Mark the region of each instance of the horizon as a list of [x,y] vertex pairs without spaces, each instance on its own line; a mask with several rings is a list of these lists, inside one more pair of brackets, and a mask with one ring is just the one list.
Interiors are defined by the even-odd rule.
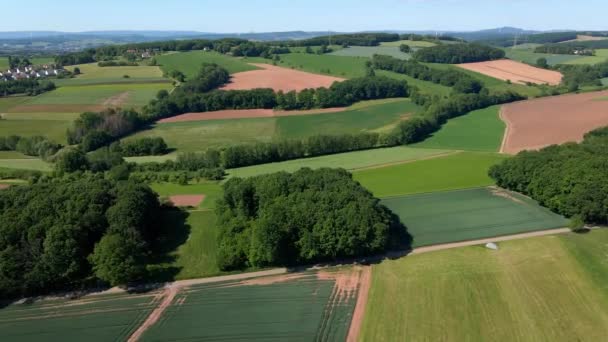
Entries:
[[[178,0],[179,5],[168,5],[157,0],[148,1],[136,0],[127,3],[111,0],[100,3],[78,3],[72,0],[58,0],[50,4],[41,0],[32,0],[29,6],[38,10],[28,13],[29,21],[23,21],[20,16],[7,16],[0,24],[0,32],[26,32],[49,31],[71,33],[79,33],[95,31],[193,31],[205,33],[251,33],[303,31],[307,32],[320,31],[351,32],[376,31],[458,31],[463,32],[505,27],[514,27],[535,31],[566,30],[607,30],[602,14],[608,9],[608,3],[600,0],[587,0],[585,6],[569,6],[570,2],[563,0],[550,1],[540,0],[532,3],[528,1],[480,0],[379,0],[372,4],[358,0],[353,1],[337,0],[329,3],[318,0],[311,0],[304,4],[277,4],[269,0],[259,0],[255,4],[238,0],[227,0],[221,3],[198,2],[194,0]],[[10,12],[19,11],[23,6],[10,5],[3,7]],[[95,20],[82,13],[95,13]],[[442,6],[443,11],[437,11],[437,6]],[[270,17],[274,20],[262,20]]]

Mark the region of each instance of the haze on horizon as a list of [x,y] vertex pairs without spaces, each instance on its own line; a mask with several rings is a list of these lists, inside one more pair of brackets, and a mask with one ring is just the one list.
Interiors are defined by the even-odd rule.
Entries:
[[50,2],[43,0],[30,0],[26,7],[16,2],[3,5],[3,11],[10,13],[27,12],[27,21],[20,15],[5,15],[0,23],[0,31],[60,31],[71,32],[113,30],[143,30],[192,31],[226,33],[244,32],[313,31],[415,30],[468,31],[508,26],[537,30],[571,29],[576,30],[608,30],[604,15],[608,10],[608,0],[586,0],[575,3],[566,0],[377,0],[373,2],[362,0],[309,0],[296,2],[264,0],[225,0],[219,1],[175,0],[171,2],[155,0],[108,0],[101,2],[87,2],[72,0],[57,0]]

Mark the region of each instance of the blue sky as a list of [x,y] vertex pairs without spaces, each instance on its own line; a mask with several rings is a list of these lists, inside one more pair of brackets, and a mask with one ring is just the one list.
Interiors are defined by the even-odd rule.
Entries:
[[398,30],[473,30],[506,26],[513,26],[531,29],[608,29],[605,15],[608,11],[608,0],[375,0],[163,0],[28,0],[26,6],[18,1],[12,1],[2,6],[3,12],[16,13],[27,9],[27,20],[21,15],[3,15],[0,24],[0,31],[54,30],[60,31],[115,30],[191,30],[209,32],[264,32],[268,31],[315,30],[355,31],[389,29]]

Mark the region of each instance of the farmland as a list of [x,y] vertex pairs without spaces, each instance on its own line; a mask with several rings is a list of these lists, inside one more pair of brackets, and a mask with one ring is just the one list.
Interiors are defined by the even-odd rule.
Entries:
[[424,141],[413,146],[417,147],[481,151],[498,152],[501,145],[505,129],[505,125],[499,117],[500,106],[493,106],[485,109],[474,111],[463,116],[450,120],[438,131]]
[[[327,75],[343,78],[353,78],[365,76],[365,62],[369,59],[339,56],[298,53],[292,53],[290,54],[281,55],[281,59],[279,66],[296,69],[312,73]],[[259,63],[267,63],[268,60],[261,58],[250,58],[247,60]]]
[[130,83],[166,83],[171,82],[167,79],[163,78],[163,74],[160,68],[156,66],[132,66],[110,67],[100,67],[95,63],[68,67],[68,71],[78,67],[82,73],[74,78],[56,80],[55,83],[59,86],[68,86],[101,84]]
[[181,71],[183,73],[188,77],[192,77],[198,73],[203,63],[215,63],[225,68],[231,73],[243,72],[257,69],[256,67],[246,63],[242,60],[214,52],[198,51],[191,51],[193,52],[173,53],[167,54],[156,57],[157,62],[165,73],[175,70]]
[[493,251],[478,247],[469,247],[411,256],[400,260],[386,261],[373,268],[372,284],[360,340],[388,341],[401,340],[430,340],[461,341],[465,340],[522,341],[603,341],[608,335],[608,297],[605,290],[605,282],[608,276],[608,265],[605,259],[608,231],[597,231],[589,234],[554,236],[499,243],[500,251]]
[[328,167],[338,167],[350,170],[354,170],[408,162],[421,159],[436,157],[451,152],[434,149],[409,148],[409,147],[400,146],[397,147],[364,151],[360,151],[310,158],[267,164],[231,169],[227,171],[230,177],[250,177],[268,173],[283,171],[288,172],[295,172],[301,168],[306,167],[314,169]]
[[399,47],[400,45],[405,44],[413,48],[422,48],[435,46],[436,44],[431,42],[425,41],[400,40],[402,41],[389,42],[385,42],[381,43],[381,46],[392,47]]
[[536,65],[539,58],[545,58],[548,64],[552,66],[560,64],[568,64],[573,63],[584,58],[584,57],[573,55],[555,54],[535,53],[533,47],[529,49],[521,48],[523,47],[519,46],[515,48],[509,48],[505,49],[506,57],[512,60],[529,64]]
[[568,221],[544,208],[540,207],[537,203],[519,194],[496,188],[476,188],[471,189],[404,196],[387,198],[383,200],[383,204],[400,216],[403,223],[408,227],[408,231],[413,237],[413,246],[416,247],[521,233],[530,231],[565,227]]
[[126,139],[134,139],[145,136],[156,137],[163,137],[170,147],[182,151],[196,151],[203,150],[209,147],[216,147],[242,143],[265,142],[282,138],[300,138],[319,134],[318,127],[322,126],[333,134],[340,134],[389,129],[402,120],[417,112],[421,109],[407,99],[391,100],[384,101],[374,101],[369,106],[362,104],[355,105],[349,111],[311,115],[264,118],[242,119],[168,123],[154,125],[152,129],[140,132]]
[[437,158],[424,160],[398,165],[353,172],[353,177],[380,198],[419,193],[460,189],[493,185],[492,181],[487,174],[490,167],[507,157],[494,153],[464,152]]
[[383,55],[388,55],[397,58],[406,60],[411,58],[411,54],[400,52],[399,47],[393,46],[362,47],[357,46],[353,47],[350,47],[333,52],[328,55],[354,57],[372,58],[371,57],[376,54]]
[[542,69],[530,66],[525,64],[507,60],[499,60],[495,61],[473,63],[459,64],[458,67],[471,71],[476,72],[505,81],[510,81],[514,83],[524,84],[528,83],[541,84],[558,85],[561,81],[562,76],[559,72]]
[[[608,91],[595,92],[538,99],[504,105],[502,117],[507,122],[507,134],[502,148],[503,152],[514,154],[527,149],[538,149],[549,145],[582,140],[584,134],[593,129],[608,125],[608,114],[605,110],[605,103],[596,100],[608,96]],[[537,134],[541,128],[544,134]]]

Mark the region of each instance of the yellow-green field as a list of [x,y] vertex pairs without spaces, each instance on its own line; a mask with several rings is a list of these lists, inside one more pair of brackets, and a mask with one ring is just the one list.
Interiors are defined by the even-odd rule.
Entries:
[[77,66],[80,70],[81,74],[73,78],[56,80],[56,84],[61,86],[70,85],[112,84],[117,83],[146,83],[150,82],[155,83],[169,82],[171,81],[163,77],[163,73],[159,66],[132,66],[110,67],[99,67],[96,62],[88,64],[84,64],[67,67],[66,69],[73,71]]
[[504,242],[500,243],[498,252],[480,246],[455,249],[410,256],[394,261],[387,261],[373,267],[373,276],[360,341],[590,341],[607,341],[608,335],[608,231],[604,230],[582,235],[571,234]]

